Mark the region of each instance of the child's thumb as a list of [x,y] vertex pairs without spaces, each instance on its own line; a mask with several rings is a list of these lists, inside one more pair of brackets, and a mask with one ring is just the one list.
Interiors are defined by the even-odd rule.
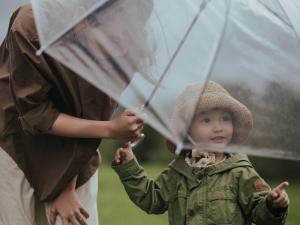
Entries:
[[278,193],[274,191],[273,191],[269,192],[269,193],[267,197],[269,201],[272,201],[278,197]]
[[126,143],[126,150],[128,151],[132,151],[131,142],[132,141],[130,141]]
[[120,151],[121,158],[122,156],[123,158],[128,156],[129,154],[129,152],[127,148],[122,148]]

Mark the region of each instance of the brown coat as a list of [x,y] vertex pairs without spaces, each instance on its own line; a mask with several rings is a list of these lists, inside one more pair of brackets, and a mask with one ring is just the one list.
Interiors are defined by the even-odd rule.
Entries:
[[96,150],[101,140],[96,139],[85,139],[61,137],[46,134],[57,118],[60,112],[81,118],[97,120],[109,120],[114,106],[110,98],[82,79],[48,55],[36,56],[35,52],[40,47],[30,5],[17,10],[13,15],[10,22],[8,33],[0,48],[0,146],[13,158],[35,190],[38,197],[41,201],[51,200],[58,195],[70,180],[78,173],[77,187],[85,183],[96,170],[99,164],[99,157]]

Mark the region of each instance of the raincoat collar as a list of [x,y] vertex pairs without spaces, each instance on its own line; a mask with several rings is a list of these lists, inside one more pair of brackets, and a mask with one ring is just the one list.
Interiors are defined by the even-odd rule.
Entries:
[[212,175],[230,170],[234,168],[241,167],[253,167],[247,156],[242,154],[232,154],[229,158],[218,164],[207,168],[208,170],[208,176],[212,176]]
[[188,166],[184,160],[184,156],[180,156],[172,161],[169,165],[170,168],[181,174],[187,178],[188,186],[190,190],[194,188],[200,184],[201,183],[201,179],[205,176],[210,176],[226,171],[230,170],[237,167],[253,167],[248,158],[246,155],[238,154],[232,154],[229,158],[220,163],[216,165],[210,166],[206,168],[201,169],[197,168],[192,168]]

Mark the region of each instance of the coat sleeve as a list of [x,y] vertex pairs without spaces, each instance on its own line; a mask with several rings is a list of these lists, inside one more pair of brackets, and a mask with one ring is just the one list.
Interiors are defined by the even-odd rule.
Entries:
[[287,209],[280,210],[275,214],[270,211],[267,205],[266,197],[270,189],[269,185],[262,179],[252,167],[246,167],[241,170],[239,181],[239,203],[243,211],[245,218],[249,219],[249,222],[255,223],[257,225],[266,225],[264,224],[273,225],[281,225],[285,224],[286,216],[287,218]]
[[123,165],[117,165],[113,164],[112,167],[118,174],[123,185],[130,199],[140,208],[149,214],[161,214],[165,212],[168,208],[168,179],[168,170],[163,171],[156,180],[152,180],[148,178],[144,170],[138,163],[135,159]]
[[49,67],[44,57],[36,55],[36,51],[39,45],[32,14],[32,11],[27,8],[21,8],[18,13],[7,36],[8,40],[10,83],[10,88],[19,116],[19,120],[23,130],[27,133],[35,134],[44,132],[50,129],[59,114],[49,96],[49,91],[51,90],[51,86],[46,76],[50,71]]

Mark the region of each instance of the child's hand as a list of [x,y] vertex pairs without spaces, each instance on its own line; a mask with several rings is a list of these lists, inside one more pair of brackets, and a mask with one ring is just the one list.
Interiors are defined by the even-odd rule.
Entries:
[[133,155],[132,149],[128,143],[128,146],[125,148],[121,148],[117,149],[117,151],[115,153],[115,163],[119,164],[120,165],[126,164],[127,163],[134,158],[134,153]]
[[268,205],[274,209],[283,208],[284,208],[288,207],[289,203],[289,199],[285,189],[289,184],[288,182],[283,182],[280,184],[270,192],[269,193],[267,196]]
[[123,113],[111,121],[111,138],[118,139],[126,142],[135,140],[139,138],[141,134],[142,128],[143,130],[144,121],[136,116],[136,115],[128,110],[125,110]]
[[84,209],[80,202],[77,194],[75,190],[73,189],[67,189],[61,193],[54,201],[51,207],[50,212],[50,225],[55,225],[57,216],[60,216],[62,223],[62,225],[87,225],[87,220],[86,220],[89,216],[88,212]]

